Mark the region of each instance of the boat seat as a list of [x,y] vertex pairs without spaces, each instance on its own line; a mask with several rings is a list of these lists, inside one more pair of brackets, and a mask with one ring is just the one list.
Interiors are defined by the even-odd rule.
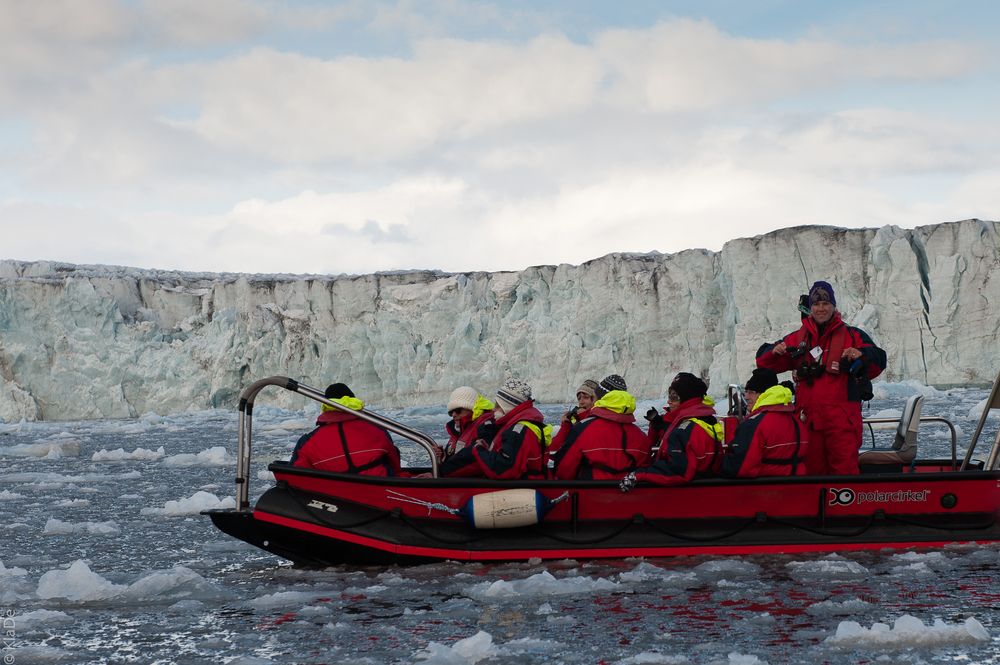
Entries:
[[[923,399],[924,395],[913,395],[907,401],[899,420],[892,446],[884,449],[876,448],[862,451],[859,455],[859,465],[875,472],[893,470],[901,471],[903,466],[912,464],[916,458],[917,446],[917,434],[920,422]],[[895,467],[889,470],[888,466]]]

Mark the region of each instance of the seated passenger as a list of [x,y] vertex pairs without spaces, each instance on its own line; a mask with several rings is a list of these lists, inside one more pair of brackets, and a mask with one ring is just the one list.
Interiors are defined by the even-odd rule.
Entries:
[[551,465],[551,458],[560,448],[574,425],[588,416],[596,398],[596,392],[598,388],[598,383],[591,379],[586,379],[576,391],[577,406],[563,414],[559,428],[546,452]]
[[621,479],[629,472],[649,462],[650,444],[645,433],[634,423],[635,398],[624,390],[611,390],[596,401],[588,416],[572,427],[562,446],[553,457],[552,476],[558,479]]
[[770,369],[759,368],[754,370],[745,387],[746,396],[750,411],[748,418],[737,427],[735,435],[722,462],[721,475],[732,478],[745,477],[806,475],[804,460],[808,445],[807,427],[798,419],[791,389],[778,382],[777,374]]
[[453,419],[444,426],[449,439],[444,452],[447,457],[473,442],[475,433],[480,425],[493,419],[494,404],[480,394],[473,387],[463,386],[455,389],[451,394],[447,406],[448,415]]
[[399,453],[386,430],[359,418],[350,412],[361,410],[365,406],[344,383],[336,383],[326,387],[325,396],[330,400],[346,407],[347,411],[340,411],[333,407],[323,404],[314,430],[301,437],[297,443],[290,461],[295,466],[342,473],[353,473],[376,476],[402,476]]
[[546,428],[543,415],[533,406],[531,387],[517,378],[509,378],[497,392],[495,420],[479,425],[474,436],[474,444],[461,449],[441,464],[439,471],[441,476],[462,477],[483,477],[493,479],[544,479],[543,452]]
[[659,485],[673,485],[687,483],[698,475],[713,475],[721,463],[723,434],[721,423],[717,420],[712,402],[707,396],[707,385],[699,378],[690,373],[682,372],[675,377],[668,389],[668,411],[662,416],[657,415],[651,420],[650,433],[664,431],[659,439],[659,449],[652,464],[628,474],[622,481],[621,489],[625,492],[629,491],[637,481],[645,481]]

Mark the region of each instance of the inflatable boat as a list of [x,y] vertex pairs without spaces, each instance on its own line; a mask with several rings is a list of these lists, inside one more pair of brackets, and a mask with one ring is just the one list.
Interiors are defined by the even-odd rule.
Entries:
[[[963,460],[957,456],[954,428],[942,418],[921,418],[921,396],[910,398],[900,419],[869,420],[869,424],[895,423],[897,432],[891,449],[863,451],[861,475],[737,479],[699,479],[687,485],[670,487],[638,486],[624,495],[615,481],[499,481],[437,477],[436,442],[428,436],[367,409],[354,413],[426,449],[430,461],[427,478],[381,477],[333,473],[296,467],[282,461],[269,464],[277,482],[250,507],[249,496],[253,404],[259,391],[274,385],[336,408],[321,392],[287,377],[271,377],[247,386],[240,398],[235,509],[205,511],[221,531],[300,565],[420,563],[444,560],[473,561],[510,561],[536,559],[585,559],[716,554],[789,553],[942,546],[952,543],[1000,541],[1000,432],[984,460],[972,457],[989,413],[1000,406],[1000,382],[995,384]],[[952,431],[951,459],[921,459],[916,455],[919,424],[928,421],[945,422]]]

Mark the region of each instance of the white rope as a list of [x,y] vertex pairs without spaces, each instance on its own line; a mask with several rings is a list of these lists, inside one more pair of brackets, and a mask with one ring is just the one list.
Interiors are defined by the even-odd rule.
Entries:
[[442,510],[451,514],[456,515],[460,513],[459,509],[453,508],[442,503],[436,502],[429,502],[405,495],[393,490],[387,490],[388,498],[397,500],[401,502],[424,506],[428,508],[428,515],[430,515],[432,509]]

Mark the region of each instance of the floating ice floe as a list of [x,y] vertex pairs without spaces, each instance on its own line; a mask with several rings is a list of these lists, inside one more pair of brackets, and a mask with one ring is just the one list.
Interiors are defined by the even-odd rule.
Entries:
[[87,564],[81,560],[76,560],[67,570],[54,570],[46,572],[40,577],[36,593],[40,599],[64,599],[72,601],[89,601],[109,599],[122,593],[128,587],[113,583],[96,573],[92,572]]
[[15,615],[13,619],[16,632],[28,632],[43,627],[68,624],[73,622],[72,618],[64,612],[42,609],[23,614]]
[[739,578],[756,577],[762,572],[760,566],[751,562],[734,559],[721,559],[705,562],[695,567],[694,572],[700,578],[714,579],[718,580],[735,577]]
[[231,466],[235,464],[235,458],[222,446],[216,446],[195,454],[182,454],[166,457],[163,461],[164,465],[174,467],[201,466]]
[[50,472],[29,472],[13,473],[0,475],[0,482],[21,483],[46,483],[56,485],[108,481],[130,480],[142,477],[140,471],[132,471],[122,474],[85,474],[74,476]]
[[60,507],[64,508],[69,507],[86,507],[90,505],[90,501],[86,499],[65,499],[57,501],[54,505],[56,507]]
[[120,534],[120,528],[114,521],[98,522],[87,522],[75,523],[65,522],[55,518],[49,518],[44,527],[43,531],[43,535],[62,535],[78,533],[84,533],[94,535],[116,535]]
[[692,571],[669,571],[646,562],[640,562],[633,570],[621,573],[618,580],[622,583],[630,583],[654,581],[661,585],[676,586],[683,586],[698,582],[698,575]]
[[193,495],[184,499],[167,501],[162,508],[142,508],[140,513],[144,515],[154,515],[171,516],[194,515],[207,510],[236,508],[236,503],[233,497],[225,497],[221,499],[214,494],[204,491],[198,491]]
[[73,439],[45,441],[28,444],[18,444],[6,447],[0,447],[0,457],[14,457],[48,459],[60,459],[66,457],[78,457],[80,453],[80,441]]
[[161,459],[165,456],[165,449],[161,445],[156,451],[142,448],[137,448],[131,452],[127,452],[122,448],[112,450],[102,449],[94,453],[91,457],[92,461],[123,461],[127,460],[150,461]]
[[813,561],[795,562],[788,562],[787,567],[792,577],[801,580],[805,579],[848,580],[865,578],[870,574],[867,568],[856,562],[845,559],[836,555],[827,558]]
[[946,624],[940,619],[935,619],[932,625],[926,625],[918,618],[908,615],[903,615],[895,620],[892,627],[884,623],[874,623],[871,628],[865,628],[855,621],[841,621],[835,634],[826,639],[827,643],[838,645],[857,646],[881,646],[898,648],[951,646],[990,641],[990,634],[979,621],[971,617],[959,624]]
[[193,571],[183,566],[175,566],[171,569],[152,572],[127,585],[113,583],[90,569],[86,562],[78,559],[66,569],[51,570],[43,574],[39,579],[36,592],[37,597],[44,600],[63,601],[82,603],[114,599],[116,603],[170,603],[186,599],[215,598],[226,597],[225,593]]
[[484,631],[480,631],[473,636],[459,640],[450,646],[435,642],[430,642],[425,650],[416,653],[415,657],[433,665],[460,665],[473,664],[498,654],[491,635]]
[[873,392],[875,400],[898,398],[907,398],[913,395],[922,395],[927,399],[934,399],[946,396],[946,393],[929,386],[925,385],[918,381],[912,379],[899,382],[887,382],[877,381],[873,382]]
[[[986,409],[988,398],[981,401],[971,408],[968,413],[968,418],[977,422],[981,417],[983,412]],[[994,420],[1000,418],[1000,410],[991,410],[986,418],[989,420]]]
[[486,582],[474,585],[465,591],[466,595],[475,598],[502,598],[506,597],[559,595],[614,590],[621,586],[617,583],[604,578],[593,578],[582,576],[576,576],[556,579],[548,570],[521,580]]
[[265,595],[248,601],[248,605],[257,610],[268,610],[278,608],[285,608],[295,606],[303,606],[313,602],[316,598],[325,594],[314,592],[291,591],[284,591]]
[[815,603],[806,608],[806,613],[813,616],[855,615],[866,612],[872,608],[872,604],[857,598],[850,598],[842,601],[827,600]]
[[685,665],[691,662],[687,657],[680,655],[665,654],[657,652],[643,652],[617,661],[615,661],[615,665]]
[[19,577],[27,576],[27,572],[24,568],[15,567],[7,568],[1,560],[0,563],[0,578]]
[[24,495],[7,490],[2,490],[0,493],[0,501],[12,500],[19,499],[23,498]]

